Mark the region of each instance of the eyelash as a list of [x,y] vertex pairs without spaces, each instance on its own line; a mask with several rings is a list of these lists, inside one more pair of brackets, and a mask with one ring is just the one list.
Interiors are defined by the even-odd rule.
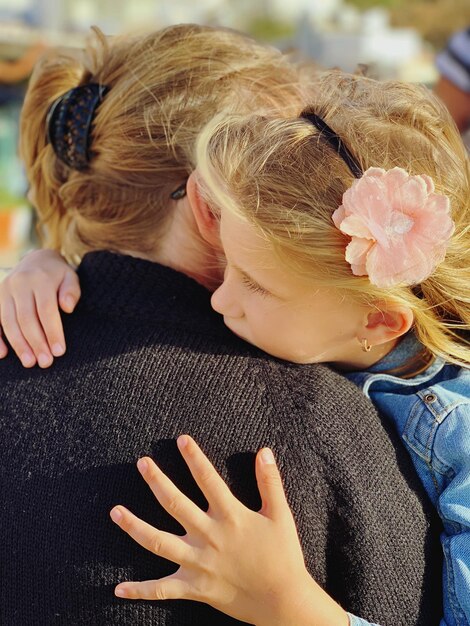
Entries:
[[262,288],[262,287],[251,281],[246,277],[242,275],[242,281],[245,286],[251,291],[265,297],[269,296],[271,294],[266,290]]

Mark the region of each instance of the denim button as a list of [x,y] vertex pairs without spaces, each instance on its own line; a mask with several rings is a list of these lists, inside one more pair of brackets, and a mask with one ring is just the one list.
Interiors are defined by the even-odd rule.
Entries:
[[430,404],[436,401],[437,400],[437,396],[435,394],[431,393],[424,395],[424,401],[429,404]]

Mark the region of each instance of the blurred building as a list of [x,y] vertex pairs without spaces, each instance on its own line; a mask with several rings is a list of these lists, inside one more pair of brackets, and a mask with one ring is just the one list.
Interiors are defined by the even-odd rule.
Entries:
[[[416,30],[408,28],[391,28],[386,11],[374,9],[363,13],[341,0],[134,0],[0,0],[0,61],[19,58],[29,46],[41,40],[53,45],[83,46],[91,25],[97,25],[107,34],[157,29],[169,24],[191,22],[226,26],[251,32],[259,38],[265,38],[285,49],[297,48],[304,55],[312,57],[323,67],[338,67],[352,71],[359,64],[371,64],[375,75],[432,83],[435,76],[432,51],[427,48]],[[22,250],[30,244],[31,213],[25,200],[26,183],[17,152],[18,116],[26,81],[13,85],[2,85],[0,79],[0,266],[10,264]]]
[[314,6],[311,11],[306,11],[299,20],[295,37],[292,43],[294,48],[301,50],[306,56],[314,58],[324,68],[338,67],[347,71],[354,71],[358,65],[371,65],[374,73],[382,78],[397,78],[419,82],[432,83],[436,76],[433,60],[433,54],[415,29],[407,28],[394,28],[390,26],[388,13],[379,7],[362,13],[352,7],[345,6],[340,2],[332,2],[328,14],[323,6],[321,12],[316,13]]

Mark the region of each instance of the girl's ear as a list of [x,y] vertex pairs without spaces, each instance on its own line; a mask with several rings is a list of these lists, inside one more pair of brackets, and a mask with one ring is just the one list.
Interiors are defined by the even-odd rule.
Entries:
[[408,332],[412,326],[414,321],[414,315],[409,307],[384,303],[368,313],[360,340],[366,338],[371,346],[379,345],[398,338]]
[[220,232],[219,221],[207,203],[202,196],[200,192],[198,180],[197,171],[193,171],[188,179],[186,189],[188,200],[199,232],[203,239],[215,249],[221,249]]

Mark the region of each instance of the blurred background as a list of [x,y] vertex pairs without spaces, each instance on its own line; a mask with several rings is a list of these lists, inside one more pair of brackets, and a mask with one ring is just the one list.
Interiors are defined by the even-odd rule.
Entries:
[[[18,117],[25,88],[34,63],[45,47],[51,45],[82,46],[91,25],[98,25],[106,34],[110,34],[159,28],[173,23],[191,22],[226,26],[245,31],[284,50],[296,50],[315,59],[322,67],[338,67],[353,71],[359,63],[371,66],[373,75],[380,78],[394,78],[425,83],[432,87],[439,78],[435,55],[444,49],[452,34],[470,26],[470,0],[133,0],[0,0],[0,267],[11,266],[23,252],[35,244],[32,211],[25,198],[26,182],[17,153]],[[467,70],[470,77],[470,50]]]

